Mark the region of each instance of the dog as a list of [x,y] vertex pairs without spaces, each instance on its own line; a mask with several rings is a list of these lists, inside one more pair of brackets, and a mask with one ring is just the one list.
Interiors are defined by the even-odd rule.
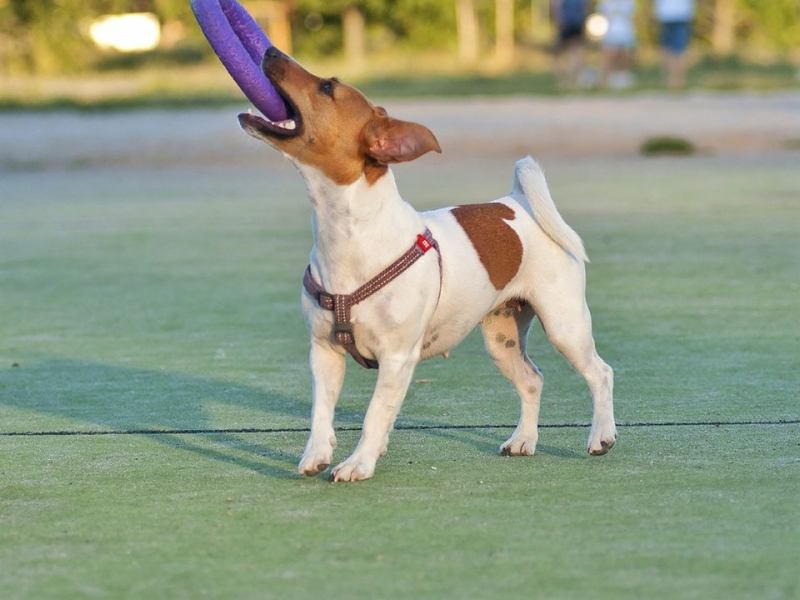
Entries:
[[[313,208],[312,224],[314,239],[300,303],[311,338],[312,407],[310,434],[297,471],[311,477],[329,469],[337,441],[333,425],[335,407],[342,388],[348,352],[365,366],[379,367],[375,389],[364,418],[362,434],[354,452],[331,470],[330,481],[354,481],[372,478],[378,458],[386,453],[389,436],[419,361],[447,353],[480,323],[486,348],[499,371],[513,384],[521,400],[521,415],[513,435],[499,447],[503,456],[533,455],[537,444],[542,374],[526,354],[526,336],[535,317],[540,321],[549,341],[587,382],[593,399],[593,414],[587,452],[602,456],[614,445],[617,436],[613,408],[613,371],[596,353],[589,310],[585,300],[585,251],[582,241],[557,212],[539,165],[529,157],[516,162],[511,193],[493,202],[452,207],[419,213],[401,197],[389,164],[413,160],[431,151],[442,152],[434,134],[422,125],[392,118],[352,86],[314,75],[273,47],[265,53],[261,69],[288,106],[289,118],[276,122],[248,112],[238,116],[244,132],[273,146],[292,161],[304,180]],[[411,262],[396,273],[403,256]]]

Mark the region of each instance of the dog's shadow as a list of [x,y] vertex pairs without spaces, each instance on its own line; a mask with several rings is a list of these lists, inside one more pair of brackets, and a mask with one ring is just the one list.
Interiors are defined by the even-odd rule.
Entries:
[[[309,423],[309,402],[306,398],[292,397],[257,387],[162,371],[150,371],[91,362],[54,358],[0,370],[0,418],[3,405],[20,411],[11,419],[1,419],[0,436],[17,435],[37,436],[47,432],[69,435],[104,432],[115,432],[148,437],[174,449],[186,451],[273,478],[300,478],[296,471]],[[467,428],[403,418],[398,430],[415,430],[425,435],[472,446],[482,454],[497,454],[500,440],[509,433],[497,426]],[[345,406],[337,408],[336,431],[358,434],[364,412]],[[209,409],[210,405],[222,405],[221,411],[252,415],[255,422],[234,417],[237,427],[222,427]],[[580,453],[540,444],[536,452],[563,458],[580,458]],[[20,414],[34,414],[29,422],[20,421]]]
[[[428,435],[474,447],[480,454],[499,454],[500,444],[505,441],[515,426],[500,426],[492,425],[488,427],[484,426],[467,427],[442,425],[438,426],[431,424],[415,423],[397,427],[401,431],[409,429],[414,430],[422,430]],[[542,454],[559,458],[570,459],[581,459],[585,458],[584,454],[571,450],[540,443],[536,446],[536,454]]]
[[[0,436],[39,436],[48,432],[60,435],[78,435],[111,432],[148,437],[173,448],[194,452],[201,456],[245,468],[260,474],[280,478],[297,477],[296,468],[299,457],[296,446],[288,450],[277,445],[278,439],[269,432],[302,430],[308,424],[308,404],[268,390],[205,378],[160,371],[150,371],[90,362],[55,358],[37,362],[17,364],[0,372],[0,418],[3,405],[17,410],[12,419],[1,419]],[[224,415],[227,410],[233,413],[234,427],[221,426],[210,409],[212,405]],[[243,424],[241,414],[253,415],[258,424],[250,421]],[[19,413],[32,415],[29,421],[22,419]]]

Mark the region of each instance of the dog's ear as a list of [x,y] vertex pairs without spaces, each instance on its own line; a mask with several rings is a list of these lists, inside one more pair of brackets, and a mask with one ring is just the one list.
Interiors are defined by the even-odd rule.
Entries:
[[383,109],[378,109],[374,118],[364,128],[365,153],[379,163],[385,164],[410,161],[430,151],[441,153],[441,149],[433,133],[422,125],[388,117]]

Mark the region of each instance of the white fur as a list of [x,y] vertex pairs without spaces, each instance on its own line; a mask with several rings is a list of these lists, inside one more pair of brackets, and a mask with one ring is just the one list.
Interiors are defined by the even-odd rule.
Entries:
[[552,199],[541,168],[532,158],[527,157],[516,163],[512,186],[511,195],[527,209],[532,217],[546,234],[565,250],[576,258],[589,263],[582,241],[576,232],[570,228],[558,212]]
[[[469,239],[449,208],[419,213],[401,198],[390,170],[371,185],[363,177],[349,186],[334,185],[317,169],[298,163],[313,204],[314,245],[310,260],[313,277],[330,293],[349,294],[406,251],[418,233],[429,227],[439,244],[442,264],[441,282],[436,252],[431,251],[386,287],[352,309],[353,331],[360,353],[380,362],[377,383],[365,417],[361,439],[352,455],[332,470],[333,481],[353,481],[372,477],[378,457],[386,452],[388,438],[419,360],[447,352],[481,322],[487,350],[501,373],[512,382],[520,396],[522,409],[517,429],[501,447],[503,454],[530,455],[536,448],[542,375],[525,353],[527,332],[535,316],[541,321],[549,340],[587,381],[593,398],[593,417],[588,446],[590,454],[604,454],[616,439],[612,397],[613,371],[597,356],[591,332],[591,318],[585,302],[585,252],[581,241],[556,210],[539,165],[529,157],[517,162],[511,194],[497,200],[514,210],[515,218],[506,222],[516,231],[524,247],[523,261],[516,275],[501,291],[494,288]],[[313,379],[313,399],[311,433],[298,472],[313,476],[332,464],[336,439],[333,427],[334,410],[343,384],[346,360],[343,348],[331,342],[332,313],[320,309],[306,292],[301,302],[311,335],[310,361]],[[504,307],[507,300],[524,299],[518,309]],[[510,348],[496,341],[500,339],[516,341]]]

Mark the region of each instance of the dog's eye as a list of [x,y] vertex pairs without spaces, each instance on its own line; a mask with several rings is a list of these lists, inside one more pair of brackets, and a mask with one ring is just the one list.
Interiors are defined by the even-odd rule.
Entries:
[[321,92],[330,97],[333,98],[333,81],[328,79],[321,81],[319,88]]

